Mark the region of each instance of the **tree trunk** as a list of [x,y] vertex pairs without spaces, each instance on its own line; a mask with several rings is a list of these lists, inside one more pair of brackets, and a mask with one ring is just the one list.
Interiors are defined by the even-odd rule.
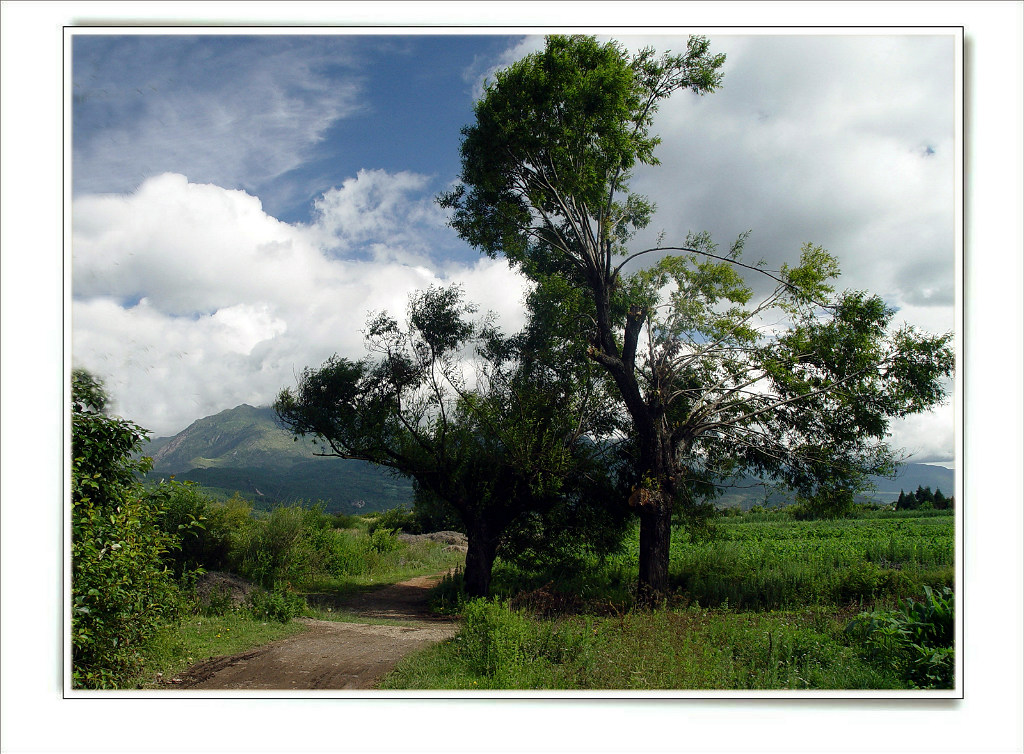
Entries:
[[642,508],[640,512],[639,568],[638,599],[641,605],[648,607],[658,606],[669,594],[669,555],[671,540],[671,506],[660,500],[657,505]]
[[490,536],[486,526],[482,524],[477,524],[472,526],[467,526],[467,535],[468,545],[464,578],[464,585],[467,596],[472,597],[488,597],[493,565],[496,555],[497,539]]
[[671,537],[671,516],[676,499],[675,458],[671,439],[655,432],[653,440],[642,447],[641,458],[650,489],[644,489],[638,499],[640,523],[638,599],[642,606],[655,607],[665,600],[669,594],[669,568]]

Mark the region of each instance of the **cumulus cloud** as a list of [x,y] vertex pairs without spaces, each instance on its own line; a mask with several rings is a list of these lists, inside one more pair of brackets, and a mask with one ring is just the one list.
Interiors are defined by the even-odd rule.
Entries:
[[[437,218],[414,202],[400,210],[393,200],[424,185],[421,176],[367,173],[324,195],[317,221],[306,226],[283,223],[265,213],[257,197],[213,185],[191,183],[182,175],[168,174],[151,178],[130,195],[81,196],[73,204],[73,362],[106,377],[119,412],[159,434],[174,434],[197,417],[242,403],[266,404],[306,366],[317,365],[335,352],[357,359],[364,355],[361,330],[370,311],[404,312],[410,291],[458,281],[483,310],[493,310],[510,331],[523,325],[522,299],[527,283],[500,261],[481,259],[471,265],[437,264],[416,255],[409,237],[440,232]],[[357,242],[373,249],[372,254],[346,257],[338,251]]]
[[951,329],[955,256],[954,83],[952,36],[712,37],[712,48],[727,53],[723,89],[702,98],[680,92],[663,105],[653,127],[664,141],[658,152],[662,165],[638,170],[634,188],[654,198],[659,210],[647,236],[665,230],[669,240],[682,238],[688,230],[710,230],[724,246],[748,228],[753,231],[746,248],[750,259],[765,259],[771,268],[795,259],[805,241],[823,245],[839,258],[844,274],[840,285],[879,292],[892,306],[941,306],[946,329]]

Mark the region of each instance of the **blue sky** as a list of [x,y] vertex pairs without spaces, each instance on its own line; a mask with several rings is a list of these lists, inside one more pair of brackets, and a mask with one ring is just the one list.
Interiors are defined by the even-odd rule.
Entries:
[[288,223],[309,221],[313,199],[327,187],[336,186],[362,169],[413,172],[448,181],[458,170],[459,129],[471,120],[477,67],[512,46],[510,37],[476,35],[458,36],[295,36],[81,35],[73,43],[74,136],[75,192],[131,192],[144,178],[165,171],[184,172],[191,180],[240,189],[260,197],[267,212]]
[[[500,261],[484,259],[455,236],[433,199],[458,175],[460,128],[472,121],[472,107],[487,75],[543,45],[543,37],[476,34],[133,35],[76,33],[72,37],[73,360],[105,377],[120,412],[160,435],[174,434],[199,417],[242,403],[265,404],[304,367],[335,354],[361,356],[361,326],[371,310],[401,311],[409,291],[433,284],[461,281],[469,297],[499,315],[509,330],[521,325],[524,282]],[[661,166],[637,170],[634,187],[652,198],[660,210],[638,245],[706,229],[724,246],[749,228],[748,256],[777,266],[795,260],[804,242],[820,243],[840,258],[844,286],[879,292],[910,323],[932,332],[954,330],[956,239],[956,37],[948,33],[891,35],[827,34],[712,35],[712,50],[726,52],[724,88],[702,99],[684,92],[664,103],[655,120]],[[923,462],[953,460],[953,407],[897,424],[895,439]],[[684,49],[683,35],[615,36],[626,48]]]

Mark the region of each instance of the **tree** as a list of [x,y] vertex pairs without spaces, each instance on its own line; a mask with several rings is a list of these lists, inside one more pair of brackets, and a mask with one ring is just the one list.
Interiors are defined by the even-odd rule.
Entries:
[[82,369],[72,373],[72,470],[71,484],[72,560],[72,657],[73,683],[76,687],[99,688],[117,687],[133,670],[139,648],[178,606],[176,585],[162,558],[177,545],[177,538],[160,530],[160,499],[144,492],[136,475],[150,470],[150,459],[135,460],[132,455],[140,449],[146,431],[131,422],[106,415],[108,397],[100,381]]
[[[356,362],[335,356],[317,370],[305,369],[296,388],[281,391],[274,407],[283,424],[299,435],[313,435],[325,455],[367,460],[413,478],[420,497],[442,500],[460,515],[468,541],[465,577],[467,594],[483,597],[488,593],[492,568],[503,533],[519,516],[551,509],[581,480],[600,470],[593,461],[594,446],[583,439],[589,432],[601,430],[602,404],[593,379],[545,346],[536,327],[509,339],[488,323],[475,324],[468,319],[476,308],[463,302],[458,287],[421,292],[411,297],[406,328],[385,313],[372,318],[365,333],[372,357]],[[474,385],[470,388],[464,375],[470,366],[475,369]]]
[[[811,496],[820,485],[837,490],[866,474],[891,472],[896,457],[884,442],[889,419],[925,409],[943,399],[942,380],[954,365],[948,336],[931,337],[908,329],[888,333],[894,311],[878,298],[858,291],[837,294],[830,283],[839,274],[838,262],[821,247],[806,245],[796,266],[773,270],[741,261],[746,233],[723,253],[707,233],[690,233],[681,245],[631,250],[629,241],[653,218],[653,204],[628,189],[635,164],[654,164],[658,138],[649,133],[659,102],[680,89],[703,95],[719,88],[724,55],[711,55],[707,38],[690,37],[685,54],[656,56],[651,48],[630,56],[615,42],[602,44],[592,38],[552,36],[543,49],[498,72],[475,107],[475,123],[463,129],[461,184],[438,199],[460,236],[490,256],[504,256],[535,280],[559,279],[585,301],[585,315],[576,330],[587,341],[589,357],[610,376],[636,442],[640,481],[629,498],[641,517],[639,586],[645,599],[655,601],[667,592],[672,510],[701,511],[710,484],[743,470],[774,477]],[[754,291],[739,272],[760,274],[771,291],[752,304]],[[649,254],[667,254],[651,267],[627,274],[627,263]]]

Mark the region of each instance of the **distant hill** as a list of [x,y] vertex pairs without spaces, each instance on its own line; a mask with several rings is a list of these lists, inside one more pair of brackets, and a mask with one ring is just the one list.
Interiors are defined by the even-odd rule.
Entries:
[[[194,481],[227,498],[237,491],[263,508],[300,501],[324,503],[328,511],[352,512],[384,510],[412,502],[412,486],[410,480],[363,461],[316,457],[311,440],[297,439],[279,424],[271,407],[255,407],[244,404],[198,420],[174,437],[154,438],[142,452],[154,459],[153,478],[174,475],[177,480]],[[954,471],[925,464],[906,464],[895,479],[871,478],[877,489],[864,497],[883,504],[896,500],[901,489],[910,493],[919,486],[942,490],[947,497],[955,493]],[[748,509],[754,505],[781,505],[792,502],[792,496],[765,486],[759,479],[743,478],[716,501],[719,506]]]
[[[869,480],[876,488],[861,495],[859,500],[885,504],[896,501],[901,490],[910,493],[920,487],[929,487],[933,492],[939,488],[947,497],[955,495],[955,471],[934,465],[909,463],[901,466],[895,478],[870,476]],[[739,507],[745,510],[755,505],[776,506],[794,502],[794,496],[787,491],[776,489],[755,478],[744,478],[737,481],[734,487],[727,490],[715,503],[720,507]]]
[[226,497],[238,492],[261,508],[301,501],[312,503],[322,501],[328,511],[363,512],[388,509],[412,501],[411,481],[367,462],[315,456],[312,441],[296,438],[279,424],[272,408],[243,405],[198,420],[174,437],[154,438],[142,452],[153,458],[154,466],[150,478],[172,476],[179,480],[196,482]]

